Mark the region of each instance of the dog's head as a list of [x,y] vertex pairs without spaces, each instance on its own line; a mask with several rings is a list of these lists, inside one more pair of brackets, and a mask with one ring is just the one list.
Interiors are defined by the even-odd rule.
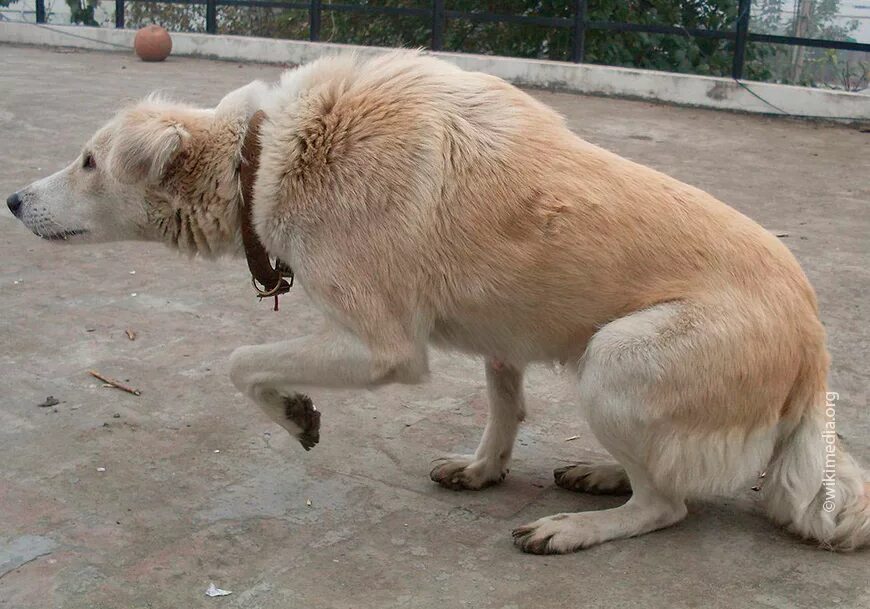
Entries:
[[[194,240],[234,239],[236,228],[234,218],[218,216],[234,213],[238,186],[236,173],[240,156],[240,144],[248,119],[256,109],[258,95],[265,86],[260,83],[253,83],[228,95],[216,109],[203,110],[151,97],[119,113],[92,136],[76,159],[65,168],[20,190],[7,199],[8,208],[35,234],[45,239],[74,243],[131,240],[164,240],[190,251],[203,250]],[[221,235],[201,234],[190,224],[195,213],[212,229],[221,223],[225,225]],[[201,217],[205,207],[214,217]]]

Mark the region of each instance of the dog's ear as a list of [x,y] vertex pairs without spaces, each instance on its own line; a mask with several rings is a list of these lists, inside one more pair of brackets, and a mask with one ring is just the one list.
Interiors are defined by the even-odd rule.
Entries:
[[162,180],[170,163],[183,148],[190,135],[185,126],[165,113],[138,109],[133,109],[126,112],[120,117],[112,139],[112,143],[108,158],[109,168],[115,178],[124,183],[135,183],[145,181],[156,184]]

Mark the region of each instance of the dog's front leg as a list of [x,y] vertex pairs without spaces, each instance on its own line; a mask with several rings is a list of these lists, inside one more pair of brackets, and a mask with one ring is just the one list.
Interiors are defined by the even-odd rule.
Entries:
[[519,424],[525,418],[525,407],[522,386],[522,369],[503,362],[491,360],[486,364],[486,375],[489,399],[489,416],[479,446],[473,455],[450,456],[439,459],[430,474],[431,479],[445,487],[457,490],[465,489],[476,490],[499,482],[505,478]]
[[348,388],[363,388],[392,382],[415,383],[422,379],[427,370],[425,351],[406,344],[378,345],[369,348],[353,335],[334,330],[321,334],[290,341],[254,346],[239,347],[230,357],[230,377],[237,388],[261,406],[270,418],[300,440],[307,451],[319,440],[319,413],[308,398],[298,392],[300,388],[315,387]]

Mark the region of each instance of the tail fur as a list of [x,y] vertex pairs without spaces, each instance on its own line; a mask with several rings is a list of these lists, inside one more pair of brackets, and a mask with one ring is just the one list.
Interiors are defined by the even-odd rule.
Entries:
[[799,379],[793,393],[792,412],[801,413],[796,423],[782,430],[769,465],[763,491],[766,509],[773,520],[804,538],[815,540],[825,549],[840,551],[851,551],[870,544],[870,492],[864,480],[861,467],[845,452],[838,439],[836,431],[836,393],[825,392],[825,376],[821,373]]

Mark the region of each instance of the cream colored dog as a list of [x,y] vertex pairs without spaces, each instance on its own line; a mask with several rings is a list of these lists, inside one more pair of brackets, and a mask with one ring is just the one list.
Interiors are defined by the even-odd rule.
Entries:
[[686,498],[734,491],[766,470],[763,499],[772,519],[827,547],[848,550],[870,542],[868,494],[860,469],[826,430],[826,347],[813,290],[790,252],[763,228],[706,193],[589,144],[571,133],[556,113],[504,81],[414,53],[398,52],[367,61],[350,56],[322,60],[287,73],[275,87],[257,81],[228,95],[215,109],[198,109],[152,98],[123,111],[92,138],[73,165],[10,196],[9,207],[39,237],[77,242],[134,239],[163,241],[185,251],[206,256],[240,252],[239,164],[243,137],[254,111],[266,111],[254,200],[254,227],[269,252],[290,263],[303,287],[332,323],[322,336],[238,349],[231,358],[232,382],[292,434],[302,431],[286,415],[287,400],[301,387],[370,387],[391,382],[418,383],[426,376],[429,342],[485,357],[491,414],[475,454],[442,459],[431,473],[432,480],[454,489],[479,489],[505,478],[518,426],[525,416],[522,371],[535,362],[562,362],[578,375],[579,412],[619,464],[585,463],[555,471],[557,485],[587,492],[633,492],[627,503],[614,509],[548,516],[514,530],[515,544],[532,553],[561,553],[670,526],[686,517]]

